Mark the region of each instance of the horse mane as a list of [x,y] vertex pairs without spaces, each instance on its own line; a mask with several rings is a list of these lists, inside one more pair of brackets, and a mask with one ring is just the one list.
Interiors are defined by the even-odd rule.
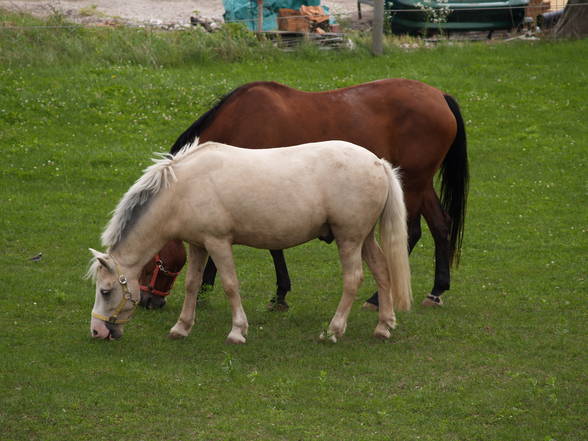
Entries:
[[102,245],[112,250],[119,244],[143,213],[145,209],[162,188],[169,187],[176,178],[173,168],[174,164],[196,151],[200,151],[197,137],[191,144],[187,144],[175,154],[157,154],[160,158],[152,158],[154,164],[145,169],[142,176],[136,181],[120,200],[111,218],[101,236]]
[[223,96],[216,102],[212,108],[205,113],[177,138],[170,151],[171,154],[175,154],[188,144],[193,144],[195,139],[201,136],[202,132],[210,126],[214,120],[220,109],[236,95],[262,83],[267,84],[263,82],[252,82],[240,86]]
[[205,113],[177,138],[170,151],[173,156],[187,145],[191,145],[213,121],[221,107],[238,91],[245,86],[241,86],[237,88],[221,97],[212,108]]

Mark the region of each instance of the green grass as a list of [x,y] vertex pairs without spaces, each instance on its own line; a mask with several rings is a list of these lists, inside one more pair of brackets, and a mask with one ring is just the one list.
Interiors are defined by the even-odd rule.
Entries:
[[174,66],[187,63],[200,63],[207,60],[232,61],[248,58],[266,59],[272,57],[275,52],[270,42],[258,39],[254,34],[247,31],[243,26],[232,24],[223,26],[219,32],[209,34],[198,28],[188,30],[181,32],[168,32],[151,28],[130,28],[120,27],[115,30],[111,28],[85,28],[67,21],[64,16],[56,12],[46,20],[37,19],[25,14],[10,13],[0,9],[0,32],[3,44],[0,48],[0,63],[9,65],[26,66],[39,66],[51,64],[67,65],[85,63],[104,65],[126,64],[154,66]]
[[[79,37],[62,36],[35,48],[0,28],[0,72],[0,269],[0,390],[0,427],[2,440],[312,440],[582,440],[588,437],[586,269],[588,265],[585,104],[588,100],[588,41],[467,45],[406,52],[389,46],[384,57],[371,58],[366,51],[321,53],[308,48],[290,55],[259,47],[225,61],[213,54],[194,58],[171,51],[152,65],[136,47],[107,61],[100,55],[69,56],[32,60],[45,47],[90,46],[103,37],[110,53],[129,30],[77,30]],[[319,344],[317,337],[335,310],[341,285],[336,248],[317,241],[286,252],[293,283],[289,313],[267,313],[264,306],[275,288],[269,253],[236,246],[235,254],[250,331],[247,345],[236,347],[223,344],[230,327],[230,310],[220,287],[210,295],[208,307],[198,312],[198,323],[188,340],[172,341],[165,337],[180,312],[182,297],[181,280],[163,311],[138,311],[120,342],[92,342],[88,334],[94,287],[82,278],[90,256],[87,247],[100,248],[99,235],[118,199],[149,163],[152,152],[168,150],[175,138],[221,95],[248,81],[274,80],[307,90],[324,90],[386,77],[405,77],[425,81],[454,95],[460,102],[467,125],[472,179],[462,261],[440,311],[417,307],[401,316],[391,342],[383,344],[371,338],[376,316],[360,309],[361,301],[375,289],[368,276],[351,315],[347,335],[336,345]],[[420,302],[432,283],[432,242],[427,232],[411,257],[414,293]],[[27,260],[42,250],[42,262]],[[185,38],[171,33],[163,39]]]

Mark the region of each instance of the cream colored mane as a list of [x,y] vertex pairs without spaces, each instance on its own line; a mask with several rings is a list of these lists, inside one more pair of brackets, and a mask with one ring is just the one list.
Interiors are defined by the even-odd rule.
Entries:
[[174,155],[166,154],[158,154],[159,158],[152,158],[154,164],[145,169],[143,174],[131,187],[121,199],[115,209],[111,218],[101,236],[102,245],[112,250],[120,243],[128,231],[141,215],[152,199],[161,189],[169,187],[176,179],[173,167],[177,162],[199,150],[201,146],[196,138],[193,144],[188,144]]

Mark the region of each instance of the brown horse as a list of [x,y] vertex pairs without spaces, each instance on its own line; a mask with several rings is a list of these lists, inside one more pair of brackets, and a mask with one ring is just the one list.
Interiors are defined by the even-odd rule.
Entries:
[[174,240],[167,243],[164,247],[143,269],[140,275],[139,280],[141,294],[141,305],[148,309],[157,309],[163,307],[166,302],[165,297],[170,294],[176,278],[179,274],[186,262],[186,253],[182,241],[178,240]]
[[[178,138],[170,151],[174,153],[197,138],[202,142],[215,141],[246,148],[268,148],[335,139],[344,140],[364,147],[401,169],[408,215],[409,247],[410,252],[421,237],[421,215],[425,218],[434,240],[435,248],[435,276],[432,290],[423,303],[429,305],[441,305],[440,295],[450,287],[450,265],[458,261],[461,247],[469,179],[465,127],[458,105],[452,97],[433,87],[417,81],[402,79],[387,79],[325,92],[302,92],[274,82],[257,82],[244,85],[224,96],[214,107],[204,114]],[[277,292],[270,305],[279,308],[288,308],[284,298],[291,286],[282,250],[272,250],[277,279]],[[213,261],[209,260],[204,277],[204,285],[213,285],[216,272]],[[440,170],[440,199],[434,190],[434,175]],[[377,308],[378,300],[376,293],[365,305]],[[328,242],[333,239],[328,235],[322,239]]]

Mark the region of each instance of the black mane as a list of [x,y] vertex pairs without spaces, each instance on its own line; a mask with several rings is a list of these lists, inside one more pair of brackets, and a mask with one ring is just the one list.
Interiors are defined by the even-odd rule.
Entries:
[[185,131],[177,138],[170,151],[172,155],[177,153],[182,148],[186,145],[194,142],[197,137],[212,123],[218,111],[237,91],[246,86],[246,85],[237,88],[225,95],[209,110],[205,113]]

